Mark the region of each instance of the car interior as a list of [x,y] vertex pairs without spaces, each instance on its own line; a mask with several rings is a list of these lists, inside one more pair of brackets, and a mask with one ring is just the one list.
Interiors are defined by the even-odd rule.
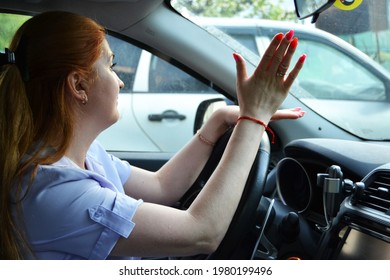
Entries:
[[[276,142],[271,144],[270,135],[264,134],[256,159],[249,176],[241,200],[226,236],[216,251],[209,255],[200,255],[182,258],[167,257],[167,259],[211,259],[278,260],[335,260],[390,259],[390,151],[389,138],[377,139],[365,139],[350,132],[324,117],[293,94],[300,91],[299,85],[294,85],[289,96],[282,105],[282,109],[299,107],[307,113],[302,119],[270,122],[270,126],[276,136]],[[5,12],[32,15],[49,10],[67,10],[89,16],[105,26],[109,32],[129,41],[202,80],[232,103],[237,103],[235,88],[235,65],[232,55],[234,49],[178,12],[169,0],[17,0],[1,0],[0,11]],[[209,160],[194,184],[175,206],[180,209],[187,209],[216,167],[229,139],[230,129],[217,143]],[[108,151],[133,165],[150,170],[158,170],[174,153],[164,153],[116,150]],[[334,4],[334,0],[313,1],[309,0],[292,0],[298,20],[310,19],[313,23]],[[200,127],[212,100],[197,111],[193,131]],[[247,57],[247,69],[250,73],[255,69],[257,61]],[[384,103],[390,111],[390,95],[386,95]],[[383,123],[390,132],[390,123],[384,119]],[[340,110],[348,113],[348,106]]]

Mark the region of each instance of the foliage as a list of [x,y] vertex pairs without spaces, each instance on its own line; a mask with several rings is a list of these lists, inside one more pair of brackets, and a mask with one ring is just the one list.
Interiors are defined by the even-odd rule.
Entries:
[[173,2],[174,7],[181,11],[183,13],[187,12],[197,16],[214,17],[234,17],[255,18],[279,20],[296,20],[296,16],[294,10],[287,10],[283,5],[286,0],[277,0],[273,1],[265,0],[177,0]]
[[10,14],[0,13],[0,50],[6,48],[8,48],[14,34],[19,27],[29,18],[31,18],[29,16],[17,15]]

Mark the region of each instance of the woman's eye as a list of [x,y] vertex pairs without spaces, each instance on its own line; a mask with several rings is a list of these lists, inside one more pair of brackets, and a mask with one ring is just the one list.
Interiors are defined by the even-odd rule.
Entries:
[[113,63],[110,67],[111,70],[115,69],[114,68],[117,64],[118,63]]

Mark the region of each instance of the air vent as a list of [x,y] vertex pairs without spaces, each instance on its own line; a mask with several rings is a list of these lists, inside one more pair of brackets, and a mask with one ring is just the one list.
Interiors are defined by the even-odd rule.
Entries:
[[373,175],[373,180],[369,180],[364,191],[364,194],[358,202],[360,204],[372,208],[390,215],[390,173],[381,173],[379,172]]

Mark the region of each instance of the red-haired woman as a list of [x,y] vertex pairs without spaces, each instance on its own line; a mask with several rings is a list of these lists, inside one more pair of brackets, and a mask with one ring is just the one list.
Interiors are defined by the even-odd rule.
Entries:
[[[134,256],[181,256],[212,252],[217,248],[227,230],[238,203],[265,128],[249,118],[236,123],[239,116],[249,116],[266,124],[273,118],[299,118],[303,113],[299,111],[277,111],[303,64],[305,56],[301,57],[288,75],[278,75],[279,70],[286,70],[297,45],[292,32],[275,36],[253,76],[247,77],[244,61],[241,56],[234,54],[237,67],[237,92],[240,106],[231,106],[218,110],[202,128],[199,136],[194,137],[181,151],[157,172],[145,171],[108,154],[95,140],[102,131],[117,121],[119,117],[117,106],[118,94],[124,84],[113,70],[113,54],[105,38],[106,30],[89,18],[67,12],[46,12],[31,18],[17,31],[9,48],[0,57],[0,226],[0,259],[101,259]],[[231,125],[235,127],[219,166],[188,210],[179,210],[171,207],[188,189],[197,177],[213,149],[210,143],[215,142]]]

